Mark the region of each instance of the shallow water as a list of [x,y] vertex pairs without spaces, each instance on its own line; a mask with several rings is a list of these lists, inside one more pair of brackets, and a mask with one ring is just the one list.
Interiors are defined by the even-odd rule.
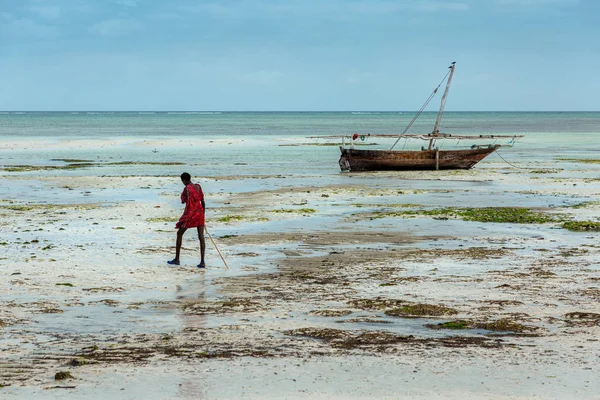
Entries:
[[[225,113],[214,114],[193,113],[66,113],[0,113],[0,136],[14,144],[9,151],[0,148],[3,164],[49,164],[52,158],[72,158],[89,160],[94,162],[137,161],[171,162],[179,161],[194,166],[198,176],[265,174],[304,175],[311,173],[322,175],[338,174],[337,160],[340,154],[336,146],[286,146],[292,144],[322,144],[332,141],[305,138],[314,135],[339,135],[353,133],[399,133],[412,117],[411,113]],[[450,133],[476,134],[485,133],[526,135],[512,148],[502,149],[498,152],[511,161],[524,164],[549,162],[558,157],[592,157],[600,148],[600,113],[446,113],[441,130]],[[176,166],[131,166],[127,168],[104,166],[94,170],[91,174],[156,174],[177,175],[181,168]],[[428,133],[433,125],[436,113],[426,113],[408,133]],[[447,139],[437,143],[443,148],[456,147],[456,141]],[[88,175],[90,170],[70,170],[62,172],[67,175]],[[389,147],[394,140],[377,138],[381,148]],[[46,145],[41,148],[30,146],[31,141],[42,140]],[[423,141],[410,141],[409,148],[419,148]],[[457,146],[469,147],[471,142],[463,139]],[[489,161],[500,161],[499,157],[491,155]],[[86,145],[84,141],[92,141],[93,146]],[[375,140],[367,139],[366,144]]]

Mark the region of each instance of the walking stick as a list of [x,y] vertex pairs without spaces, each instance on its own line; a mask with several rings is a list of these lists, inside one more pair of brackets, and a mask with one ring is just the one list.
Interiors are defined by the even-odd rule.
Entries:
[[224,258],[218,248],[212,237],[205,226],[205,230],[211,241],[217,251],[223,262],[227,270],[229,268]]

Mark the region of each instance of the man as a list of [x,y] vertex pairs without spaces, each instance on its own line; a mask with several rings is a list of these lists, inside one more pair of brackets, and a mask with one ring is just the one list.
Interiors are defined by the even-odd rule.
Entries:
[[198,236],[200,243],[201,262],[196,266],[199,268],[205,268],[205,241],[204,236],[205,214],[205,204],[203,192],[201,186],[191,182],[191,177],[189,173],[184,172],[180,177],[182,182],[185,187],[181,194],[181,202],[186,204],[184,212],[176,225],[177,230],[176,251],[175,259],[166,262],[172,265],[180,265],[180,251],[182,243],[182,239],[183,235],[187,229],[196,227],[198,232]]

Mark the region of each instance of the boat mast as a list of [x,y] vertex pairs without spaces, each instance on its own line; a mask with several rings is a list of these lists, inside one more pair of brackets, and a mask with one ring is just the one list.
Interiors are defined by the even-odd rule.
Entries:
[[428,148],[428,150],[431,150],[435,142],[436,138],[439,134],[439,129],[443,113],[445,106],[446,99],[448,94],[452,79],[455,67],[456,62],[452,62],[450,67],[450,72],[444,94],[441,100],[440,110],[439,110],[437,118],[432,134],[433,138],[430,141]]

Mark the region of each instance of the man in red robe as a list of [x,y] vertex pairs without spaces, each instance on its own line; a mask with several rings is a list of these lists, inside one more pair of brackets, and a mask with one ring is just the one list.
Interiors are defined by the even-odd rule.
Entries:
[[185,187],[181,194],[181,202],[186,204],[184,212],[176,225],[177,230],[176,251],[175,258],[167,263],[173,265],[180,265],[180,251],[182,243],[182,239],[183,235],[187,229],[196,227],[198,232],[198,236],[200,243],[201,262],[196,266],[199,268],[205,268],[205,241],[204,236],[205,214],[205,204],[203,192],[201,186],[191,182],[191,177],[189,173],[182,173],[181,180]]

